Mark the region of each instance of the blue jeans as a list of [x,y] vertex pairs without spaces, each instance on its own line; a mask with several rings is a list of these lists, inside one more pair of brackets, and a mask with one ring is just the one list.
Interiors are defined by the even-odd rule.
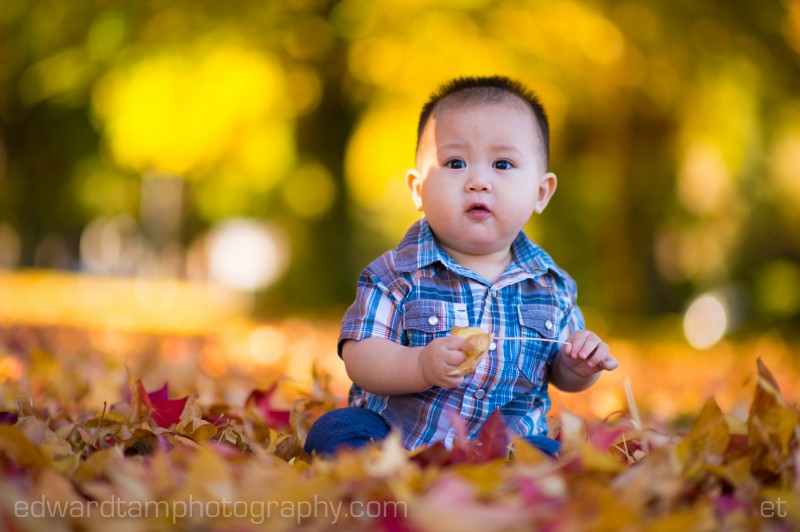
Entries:
[[[381,440],[388,436],[390,429],[383,418],[378,414],[364,408],[348,407],[333,410],[321,416],[312,426],[309,431],[304,448],[306,452],[311,453],[315,452],[319,455],[332,454],[340,447],[358,448],[373,442]],[[554,457],[559,451],[561,446],[558,441],[544,436],[531,436],[526,438],[532,445],[549,456]]]
[[381,440],[388,436],[390,429],[384,420],[380,415],[365,408],[348,407],[333,410],[322,415],[312,426],[309,431],[304,448],[306,452],[311,453],[315,451],[318,455],[333,454],[339,447],[359,448],[372,442]]
[[561,445],[559,441],[553,439],[545,436],[528,436],[524,438],[533,446],[552,458],[555,458],[561,449]]

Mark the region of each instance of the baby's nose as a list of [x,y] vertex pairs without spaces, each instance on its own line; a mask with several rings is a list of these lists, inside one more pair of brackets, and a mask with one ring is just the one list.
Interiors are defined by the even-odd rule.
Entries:
[[491,182],[487,173],[479,170],[473,170],[468,177],[465,187],[467,191],[486,191],[491,190]]

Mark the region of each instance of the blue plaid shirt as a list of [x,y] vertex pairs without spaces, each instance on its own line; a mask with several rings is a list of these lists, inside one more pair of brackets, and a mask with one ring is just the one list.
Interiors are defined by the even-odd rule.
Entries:
[[[453,326],[478,326],[498,337],[544,338],[566,340],[574,330],[584,329],[584,320],[576,301],[577,290],[574,282],[541,248],[534,244],[521,231],[512,245],[513,261],[496,282],[490,283],[474,272],[459,265],[439,245],[423,216],[409,230],[396,249],[386,253],[370,264],[359,276],[355,301],[345,314],[339,340],[339,356],[343,341],[379,337],[407,346],[424,346],[435,338],[449,335]],[[548,369],[561,345],[549,342],[506,340],[495,342],[474,373],[467,376],[461,386],[450,389],[433,387],[424,392],[389,396],[372,394],[353,384],[350,393],[350,406],[364,406],[381,415],[389,425],[402,433],[404,446],[408,449],[440,441],[451,447],[455,433],[451,419],[456,412],[465,421],[469,437],[474,438],[489,415],[499,408],[508,427],[521,436],[548,435],[546,415],[550,407],[548,392]]]

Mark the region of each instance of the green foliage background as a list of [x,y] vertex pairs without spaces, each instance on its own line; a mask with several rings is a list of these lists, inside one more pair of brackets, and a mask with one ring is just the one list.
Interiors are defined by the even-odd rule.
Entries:
[[[416,215],[404,190],[403,171],[412,164],[416,113],[430,91],[452,76],[501,73],[521,79],[540,93],[554,123],[552,169],[560,176],[559,189],[547,212],[527,229],[579,283],[583,305],[602,316],[647,315],[681,311],[692,296],[713,289],[728,293],[747,323],[794,329],[800,320],[800,1],[732,2],[653,1],[400,0],[180,1],[119,1],[5,0],[0,11],[0,240],[1,266],[80,269],[80,234],[97,217],[132,219],[157,259],[178,249],[180,256],[217,221],[233,216],[259,217],[283,228],[289,236],[291,263],[284,277],[258,295],[260,310],[271,315],[295,311],[335,314],[351,301],[357,272],[375,256],[393,246]],[[172,242],[142,220],[142,182],[176,175],[185,183]],[[179,260],[178,274],[186,274],[188,260]]]

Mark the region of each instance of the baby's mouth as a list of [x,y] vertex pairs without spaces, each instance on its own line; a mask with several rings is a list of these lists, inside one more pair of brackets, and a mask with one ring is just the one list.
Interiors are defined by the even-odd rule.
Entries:
[[479,203],[474,203],[469,205],[465,213],[471,217],[483,219],[491,215],[491,210],[485,204]]

